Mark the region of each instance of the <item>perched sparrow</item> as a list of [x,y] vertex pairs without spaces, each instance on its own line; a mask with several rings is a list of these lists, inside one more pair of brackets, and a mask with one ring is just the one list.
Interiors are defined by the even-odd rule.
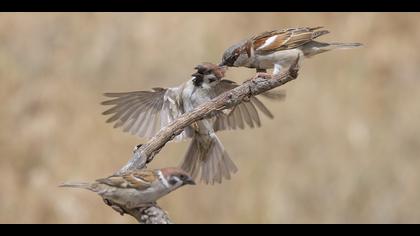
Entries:
[[195,183],[191,177],[185,172],[177,168],[162,168],[164,169],[150,170],[140,170],[134,171],[121,175],[114,175],[103,179],[99,179],[92,183],[87,183],[83,182],[77,183],[65,183],[59,186],[62,187],[71,187],[88,189],[95,192],[103,198],[105,202],[109,202],[132,209],[139,207],[144,207],[155,203],[160,198],[182,186],[189,184],[195,185]]
[[314,41],[314,39],[330,32],[326,30],[318,30],[323,27],[318,27],[310,28],[306,27],[304,28],[292,28],[281,30],[268,31],[252,37],[232,46],[225,51],[220,66],[224,65],[232,67],[241,67],[256,68],[257,72],[262,72],[266,73],[266,70],[274,67],[273,75],[278,75],[283,68],[287,68],[297,60],[305,57],[309,57],[335,49],[348,49],[361,46],[361,43],[326,43]]
[[[226,91],[238,86],[235,82],[223,79],[226,69],[210,63],[205,63],[194,68],[197,70],[187,82],[176,87],[168,88],[155,88],[151,91],[141,91],[122,93],[108,93],[104,95],[114,99],[103,102],[103,105],[115,105],[102,114],[114,114],[107,122],[115,122],[114,128],[123,126],[123,130],[139,136],[149,138],[154,136],[161,128],[165,127],[183,113],[189,112],[199,105],[212,99]],[[210,118],[195,122],[184,130],[175,140],[192,139],[181,168],[189,173],[195,179],[201,170],[201,180],[207,183],[221,182],[223,178],[230,179],[231,173],[235,173],[237,169],[222,144],[214,132],[222,130],[244,129],[246,125],[250,127],[260,126],[261,124],[257,109],[269,117],[274,117],[259,99],[253,97],[249,100],[233,107],[229,113],[217,112]]]

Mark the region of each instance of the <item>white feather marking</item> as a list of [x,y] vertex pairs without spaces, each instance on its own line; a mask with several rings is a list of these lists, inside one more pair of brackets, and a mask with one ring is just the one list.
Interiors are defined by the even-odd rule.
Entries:
[[163,175],[162,171],[158,171],[158,177],[161,183],[167,188],[168,188],[170,187],[168,182],[164,176]]
[[274,35],[276,36],[272,36],[265,41],[263,45],[256,49],[258,50],[265,49],[263,48],[267,47],[275,41],[278,36],[279,35]]
[[[135,176],[136,175],[131,175],[134,179],[142,183],[146,183],[147,185],[147,182],[142,179]],[[126,184],[125,182],[124,184]],[[126,185],[125,187],[127,187]]]
[[274,75],[279,75],[281,71],[282,67],[280,64],[274,64],[273,76]]

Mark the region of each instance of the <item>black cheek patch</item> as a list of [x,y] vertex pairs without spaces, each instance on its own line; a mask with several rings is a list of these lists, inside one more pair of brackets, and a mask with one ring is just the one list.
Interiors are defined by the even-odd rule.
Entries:
[[175,185],[178,181],[175,179],[171,179],[168,181],[170,185]]
[[236,61],[239,56],[239,54],[234,54],[234,55],[229,58],[228,58],[227,62],[227,66],[234,66],[235,61]]
[[201,86],[203,82],[203,78],[201,77],[196,77],[193,81],[193,85],[197,87]]

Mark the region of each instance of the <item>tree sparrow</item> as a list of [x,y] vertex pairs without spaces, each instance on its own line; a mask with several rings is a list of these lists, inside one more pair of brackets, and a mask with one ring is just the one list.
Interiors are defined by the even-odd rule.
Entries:
[[335,49],[350,49],[363,45],[359,43],[326,43],[314,41],[314,39],[330,32],[326,30],[318,30],[324,27],[305,27],[303,28],[292,28],[281,30],[268,31],[252,37],[232,46],[225,51],[220,66],[224,65],[232,67],[241,67],[256,68],[257,72],[262,72],[266,73],[266,70],[274,67],[273,75],[277,75],[281,72],[282,68],[287,68],[297,60],[306,57],[308,58],[315,55]]
[[[189,184],[195,185],[195,183],[189,174],[182,170],[177,168],[162,168],[164,169],[150,170],[138,170],[126,173],[122,175],[113,175],[103,179],[99,179],[92,183],[83,182],[67,183],[60,185],[60,187],[70,187],[87,189],[96,193],[101,196],[108,205],[114,205],[123,206],[129,209],[148,206],[153,204],[160,198],[184,185]],[[123,214],[122,210],[113,208]]]
[[[113,127],[124,127],[123,131],[128,131],[141,137],[151,138],[162,128],[166,126],[182,114],[190,111],[201,104],[210,100],[221,94],[238,86],[235,82],[223,79],[226,69],[210,63],[205,63],[194,68],[197,70],[187,82],[176,87],[168,88],[155,88],[151,91],[139,91],[123,93],[106,93],[105,96],[114,98],[101,104],[114,106],[102,113],[114,115],[106,121],[111,122],[117,121]],[[238,170],[215,133],[221,130],[244,129],[247,124],[250,128],[261,125],[257,109],[269,117],[274,117],[271,113],[258,98],[253,97],[248,101],[244,102],[232,108],[228,114],[224,112],[217,112],[210,118],[195,122],[174,139],[181,140],[193,138],[183,162],[180,167],[189,173],[195,179],[201,170],[201,179],[207,184],[216,182],[221,183],[223,178],[230,179],[231,174]],[[270,94],[265,95],[270,98]],[[280,94],[280,98],[285,97]]]

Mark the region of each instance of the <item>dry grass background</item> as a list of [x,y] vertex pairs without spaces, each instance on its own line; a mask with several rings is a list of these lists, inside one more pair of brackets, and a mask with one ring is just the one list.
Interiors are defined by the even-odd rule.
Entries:
[[[91,180],[111,174],[130,158],[133,146],[144,141],[112,128],[101,114],[105,108],[99,105],[103,92],[116,91],[143,90],[151,87],[176,85],[188,79],[195,65],[203,61],[218,62],[224,49],[241,39],[255,33],[275,28],[323,25],[333,33],[322,37],[324,41],[360,42],[366,45],[360,49],[330,52],[305,61],[299,79],[286,85],[287,99],[282,103],[266,102],[276,117],[272,120],[263,118],[264,126],[260,129],[220,133],[221,138],[240,170],[232,180],[216,186],[185,187],[159,201],[176,223],[420,223],[420,105],[419,67],[420,13],[144,13],[94,13],[2,13],[0,17],[0,184],[0,223],[134,223],[129,216],[122,217],[103,204],[99,197],[88,191],[56,188],[58,184],[67,180]],[[177,166],[186,150],[187,143],[168,144],[150,167]],[[228,78],[240,81],[253,75],[253,69],[229,69]]]

